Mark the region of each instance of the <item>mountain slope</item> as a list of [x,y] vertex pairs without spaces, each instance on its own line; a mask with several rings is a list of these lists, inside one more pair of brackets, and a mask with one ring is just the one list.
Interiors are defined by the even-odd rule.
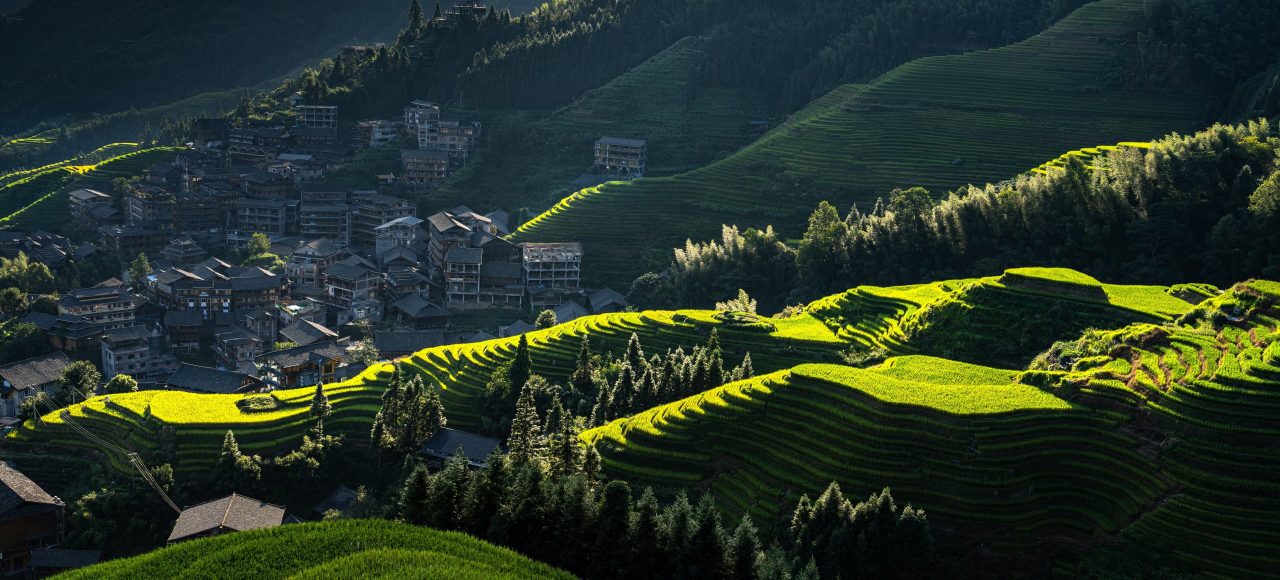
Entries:
[[584,271],[604,283],[625,284],[637,274],[643,249],[677,247],[685,238],[706,239],[723,223],[757,226],[772,224],[796,235],[817,199],[868,204],[894,187],[922,185],[938,192],[970,183],[982,183],[1015,175],[1063,152],[1098,143],[1149,139],[1168,132],[1193,128],[1205,118],[1208,95],[1195,89],[1132,88],[1107,82],[1117,58],[1135,36],[1134,21],[1142,12],[1142,0],[1103,0],[1085,6],[1041,34],[1008,47],[965,54],[921,59],[892,70],[869,85],[848,85],[815,102],[785,125],[728,159],[681,175],[615,183],[579,191],[521,227],[514,237],[522,241],[583,240],[586,250]]
[[1000,551],[1026,555],[1079,552],[1098,545],[1156,569],[1214,579],[1280,573],[1280,560],[1270,548],[1279,538],[1273,524],[1280,512],[1274,491],[1279,482],[1280,393],[1280,283],[1253,280],[1207,301],[1174,323],[1134,325],[1117,331],[1091,331],[1078,340],[1059,343],[1022,374],[924,357],[895,357],[872,369],[809,364],[708,391],[587,432],[582,436],[603,454],[606,471],[613,476],[671,488],[708,487],[722,504],[761,522],[779,522],[785,499],[819,492],[831,479],[860,494],[888,485],[912,495],[936,523]]
[[464,534],[378,520],[341,520],[329,522],[292,524],[269,529],[239,532],[184,542],[138,556],[107,562],[67,573],[64,577],[71,579],[208,577],[229,578],[273,578],[296,577],[323,578],[382,576],[436,578],[500,578],[504,579],[573,578],[570,574]]

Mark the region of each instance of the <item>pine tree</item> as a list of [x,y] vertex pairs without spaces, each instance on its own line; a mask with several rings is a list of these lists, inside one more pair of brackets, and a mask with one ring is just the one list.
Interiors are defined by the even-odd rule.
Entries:
[[671,560],[664,555],[660,533],[661,519],[660,510],[656,497],[651,488],[646,487],[634,509],[626,542],[630,549],[630,559],[632,567],[630,576],[636,578],[662,578],[671,576],[667,565]]
[[761,548],[757,529],[754,525],[749,514],[744,514],[728,544],[729,570],[730,577],[736,580],[751,580],[756,578],[755,569],[755,564]]
[[739,366],[736,374],[739,380],[751,378],[755,376],[755,372],[753,366],[750,353],[746,353],[740,366]]
[[584,476],[588,482],[593,483],[599,480],[601,474],[602,460],[595,446],[590,444],[585,447],[582,471]]
[[408,15],[409,26],[412,30],[416,30],[422,27],[424,23],[423,18],[423,13],[420,0],[412,0]]
[[681,560],[686,577],[716,579],[726,577],[726,568],[727,544],[719,513],[710,494],[705,494],[699,502],[696,516],[697,520],[696,528],[690,537],[689,544]]
[[310,416],[314,419],[321,421],[329,417],[332,413],[332,406],[324,390],[323,382],[317,384],[310,408]]
[[520,394],[531,375],[532,364],[527,335],[522,334],[518,343],[517,351],[509,372],[510,387],[514,393]]
[[633,332],[628,343],[625,356],[625,360],[636,373],[642,373],[646,368],[646,362],[641,344],[637,334]]
[[628,547],[621,540],[627,537],[631,515],[631,490],[624,481],[610,481],[601,492],[602,499],[598,514],[595,532],[595,544],[591,560],[594,568],[592,576],[601,577],[618,574],[619,570],[625,562]]
[[433,20],[438,19],[442,16],[441,5],[437,0],[435,7],[433,15]]
[[540,424],[533,393],[531,388],[524,388],[521,392],[512,423],[511,431],[507,446],[511,457],[519,464],[527,462],[534,458],[537,451],[538,442],[540,435]]
[[409,476],[401,491],[397,512],[400,519],[411,524],[425,525],[429,517],[427,510],[431,484],[431,476],[425,467],[418,466]]

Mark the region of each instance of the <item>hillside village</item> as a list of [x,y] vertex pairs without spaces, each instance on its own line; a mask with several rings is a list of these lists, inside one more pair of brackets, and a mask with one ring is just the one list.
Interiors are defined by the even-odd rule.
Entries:
[[[515,335],[534,328],[530,321],[546,310],[562,323],[585,315],[625,310],[625,296],[610,288],[586,288],[582,283],[582,246],[577,243],[510,243],[512,217],[503,210],[477,211],[463,205],[419,218],[417,204],[396,194],[434,187],[465,162],[480,135],[480,123],[447,118],[434,103],[418,100],[404,106],[402,119],[342,123],[335,107],[294,104],[295,126],[233,126],[221,119],[196,120],[192,144],[110,193],[82,187],[65,192],[71,219],[96,238],[79,243],[49,232],[3,232],[0,255],[46,264],[55,275],[70,261],[146,262],[145,271],[109,277],[89,287],[69,289],[56,299],[56,312],[30,312],[19,321],[37,327],[57,353],[7,363],[7,373],[30,376],[4,408],[10,423],[18,418],[25,394],[54,384],[70,361],[88,360],[100,368],[106,378],[127,374],[144,387],[208,392],[243,392],[335,382],[354,376],[378,356],[401,356],[426,347]],[[404,142],[417,145],[400,151],[403,171],[360,189],[326,183],[325,173],[343,168],[359,150],[396,147]],[[644,141],[603,137],[593,152],[602,174],[626,179],[644,174]],[[484,319],[498,321],[488,328],[452,324],[452,315],[491,310]]]

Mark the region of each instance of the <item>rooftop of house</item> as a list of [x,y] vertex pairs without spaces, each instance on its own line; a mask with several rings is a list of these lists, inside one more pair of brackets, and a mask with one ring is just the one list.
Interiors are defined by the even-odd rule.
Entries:
[[423,220],[414,216],[403,216],[384,223],[374,228],[376,230],[384,230],[402,226],[415,227],[425,222]]
[[340,253],[342,250],[338,245],[326,238],[321,238],[304,244],[295,249],[293,253],[299,255],[325,257]]
[[401,151],[402,158],[406,158],[432,160],[449,160],[449,155],[448,151],[438,150],[405,149]]
[[93,201],[110,202],[112,198],[110,195],[91,189],[76,189],[68,193],[68,197],[81,201]]
[[630,138],[624,138],[605,136],[597,140],[595,144],[602,145],[615,145],[627,147],[643,147],[647,145],[647,140]]
[[392,307],[412,318],[432,318],[445,317],[449,316],[449,312],[442,308],[431,303],[417,294],[412,294],[402,298],[394,303]]
[[64,352],[60,351],[55,352],[23,360],[6,365],[0,367],[0,380],[8,384],[9,388],[21,390],[42,386],[58,381],[64,369],[70,365],[71,361]]
[[589,297],[589,301],[591,308],[594,312],[600,312],[601,309],[613,305],[625,308],[627,304],[626,297],[620,293],[610,288],[606,287],[590,293]]
[[519,245],[523,247],[525,261],[531,262],[544,261],[560,261],[576,259],[581,259],[583,251],[581,243],[577,242],[541,243],[526,242]]
[[333,492],[314,506],[313,511],[317,514],[321,515],[330,510],[335,510],[344,511],[353,503],[357,495],[356,491],[344,485],[339,485]]
[[341,360],[345,354],[344,345],[338,340],[328,340],[270,352],[260,355],[259,360],[274,363],[283,368],[300,366],[308,362],[313,362],[319,360]]
[[338,338],[338,333],[322,325],[308,320],[302,319],[280,330],[279,334],[286,340],[293,342],[301,346],[309,345],[324,340]]
[[22,516],[36,511],[42,511],[52,507],[59,508],[63,507],[63,502],[57,498],[51,495],[20,471],[6,463],[0,462],[0,519],[9,519]]
[[455,246],[449,249],[445,257],[445,262],[449,263],[470,264],[481,264],[483,260],[483,249],[479,248],[467,248]]
[[535,326],[522,320],[518,320],[511,324],[499,327],[500,334],[507,337],[514,336],[535,330],[537,330]]
[[57,548],[40,548],[32,551],[28,566],[33,569],[54,570],[67,570],[89,566],[98,563],[101,559],[101,551],[95,550],[65,549]]
[[220,529],[242,531],[280,526],[285,520],[285,508],[233,493],[229,496],[187,508],[181,512],[168,539],[170,543]]
[[127,327],[107,330],[104,336],[104,342],[119,343],[146,340],[150,338],[151,333],[145,326],[136,325]]
[[422,453],[437,457],[446,458],[459,453],[470,462],[474,464],[484,464],[487,458],[493,451],[501,448],[501,442],[497,439],[473,433],[447,428],[442,428],[422,445]]
[[389,353],[410,353],[426,348],[446,344],[444,330],[424,330],[422,331],[375,331],[374,336],[374,344],[377,350],[385,355]]
[[243,387],[248,375],[241,373],[185,363],[181,363],[178,367],[166,381],[168,388],[189,391],[220,394],[229,394],[239,392]]

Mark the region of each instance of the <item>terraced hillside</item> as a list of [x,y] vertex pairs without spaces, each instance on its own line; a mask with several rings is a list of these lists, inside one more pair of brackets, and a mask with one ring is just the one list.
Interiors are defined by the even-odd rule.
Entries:
[[59,233],[67,221],[67,198],[61,194],[72,183],[87,187],[106,188],[114,178],[139,174],[156,162],[170,160],[178,149],[170,147],[157,147],[142,149],[131,143],[116,143],[101,147],[91,154],[30,170],[18,171],[0,176],[0,227],[27,228],[40,228]]
[[[1123,538],[1129,555],[1160,554],[1163,566],[1208,577],[1272,576],[1280,572],[1280,560],[1271,548],[1279,538],[1273,524],[1280,513],[1275,491],[1280,482],[1280,391],[1280,283],[1253,280],[1207,300],[1171,323],[1131,325],[1116,331],[1089,331],[1079,340],[1057,344],[1022,373],[926,357],[897,357],[871,369],[809,364],[728,385],[588,431],[582,438],[602,452],[609,475],[667,487],[705,487],[715,492],[720,503],[738,513],[752,513],[758,521],[776,522],[783,506],[802,493],[815,494],[833,479],[854,495],[890,485],[928,511],[931,520],[1002,551],[1020,552],[1105,546],[1100,539]],[[1059,563],[1059,573],[1074,573],[1072,558]],[[1196,542],[1185,542],[1187,530],[1196,530]],[[883,326],[870,311],[868,327]]]
[[[704,66],[706,38],[687,37],[604,85],[589,92],[545,118],[532,122],[524,130],[537,136],[536,144],[524,139],[492,138],[485,156],[440,195],[463,195],[468,204],[505,203],[534,196],[541,204],[544,192],[567,189],[569,182],[591,168],[593,142],[604,135],[647,138],[652,152],[649,161],[650,173],[669,174],[689,170],[712,161],[715,154],[727,154],[750,141],[749,122],[764,117],[762,100],[743,90],[707,88],[695,90],[692,82]],[[513,184],[513,176],[521,177]]]
[[[1024,363],[1057,340],[1072,338],[1088,327],[1119,327],[1132,322],[1160,322],[1191,309],[1191,303],[1170,296],[1168,288],[1102,285],[1075,271],[1054,269],[1023,269],[998,277],[889,288],[863,287],[813,303],[805,312],[789,318],[740,321],[709,311],[652,311],[589,316],[528,335],[534,372],[561,383],[569,378],[584,335],[595,352],[621,353],[634,332],[649,354],[704,344],[714,328],[728,364],[735,364],[749,352],[756,372],[774,372],[804,362],[840,362],[843,349],[881,347],[894,354],[940,353],[949,340],[933,340],[932,336],[971,336],[974,345],[994,342],[1002,336],[1027,337],[1010,343],[1018,348],[992,349],[986,358],[979,347],[966,351],[970,361]],[[180,473],[202,470],[217,459],[225,432],[233,429],[243,451],[267,455],[296,444],[309,426],[309,405],[314,389],[275,391],[276,409],[256,412],[241,410],[242,395],[209,395],[156,391],[96,398],[68,409],[70,420],[61,413],[46,414],[40,423],[28,421],[6,443],[16,451],[50,445],[88,450],[98,448],[76,431],[81,426],[130,450],[171,463]],[[518,338],[428,348],[399,360],[408,371],[422,375],[428,384],[439,385],[450,425],[470,430],[480,427],[485,384],[501,364],[514,358]],[[336,411],[326,428],[365,438],[393,368],[382,363],[350,381],[324,387]],[[110,448],[105,454],[114,467],[128,469],[125,450]],[[1002,312],[1019,314],[1001,325],[990,321]],[[959,313],[948,319],[922,314],[936,311]],[[1053,317],[1075,311],[1067,320],[1054,322]]]
[[199,539],[167,547],[142,555],[103,563],[66,574],[66,578],[107,579],[202,577],[233,578],[319,578],[390,577],[499,579],[574,578],[570,574],[461,533],[439,531],[412,525],[377,520],[345,520],[330,522],[297,524]]
[[1198,91],[1128,88],[1107,83],[1114,57],[1135,34],[1131,23],[1142,10],[1142,0],[1102,0],[1086,5],[1047,31],[1014,45],[986,51],[920,59],[897,68],[868,85],[847,85],[816,101],[784,125],[727,159],[680,175],[606,184],[577,192],[521,227],[514,237],[521,241],[583,241],[586,250],[584,271],[609,284],[626,284],[637,274],[643,249],[676,247],[687,238],[712,238],[720,225],[759,226],[771,224],[789,235],[798,235],[817,200],[827,199],[842,207],[857,202],[867,204],[898,186],[922,185],[938,193],[970,183],[980,184],[1017,175],[1065,152],[1098,143],[1146,139],[1193,128],[1205,117],[1206,97]]

